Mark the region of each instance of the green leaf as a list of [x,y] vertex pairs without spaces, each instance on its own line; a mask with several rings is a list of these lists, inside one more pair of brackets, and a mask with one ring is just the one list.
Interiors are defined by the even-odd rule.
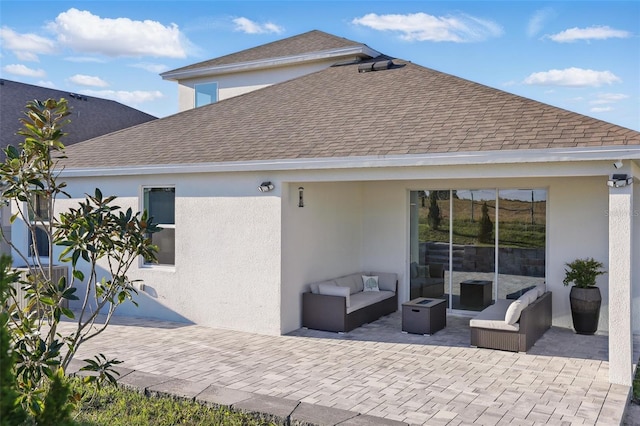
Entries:
[[84,274],[82,271],[74,269],[72,273],[75,278],[81,281],[84,281]]
[[40,302],[48,306],[52,306],[55,304],[54,300],[50,297],[45,296],[41,296],[40,298]]

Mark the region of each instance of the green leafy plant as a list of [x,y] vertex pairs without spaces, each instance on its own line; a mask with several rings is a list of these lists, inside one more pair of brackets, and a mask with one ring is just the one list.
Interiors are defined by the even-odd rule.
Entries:
[[565,277],[563,280],[564,285],[567,286],[574,282],[574,287],[583,288],[588,288],[596,285],[597,276],[604,274],[606,271],[602,269],[604,264],[592,258],[585,258],[583,259],[577,259],[566,264],[567,268],[565,268]]
[[429,227],[434,230],[438,230],[442,220],[440,209],[437,202],[438,198],[437,191],[430,191],[429,200],[429,210],[427,220]]
[[[70,113],[66,99],[28,102],[19,134],[26,137],[19,147],[7,146],[5,162],[0,164],[0,192],[3,200],[12,207],[11,224],[18,220],[28,228],[29,246],[26,250],[0,233],[24,267],[21,274],[14,274],[11,282],[20,288],[20,297],[15,290],[7,292],[7,300],[3,304],[11,351],[15,361],[15,378],[19,401],[38,424],[61,423],[61,418],[55,418],[54,414],[68,412],[61,400],[70,399],[61,378],[82,343],[99,335],[108,325],[117,307],[127,301],[135,302],[135,281],[128,279],[128,270],[140,256],[151,262],[156,260],[157,247],[152,244],[150,235],[160,230],[145,213],[135,213],[130,209],[124,211],[115,204],[115,197],[105,197],[98,188],[75,206],[56,216],[56,201],[58,197],[71,197],[65,190],[67,184],[60,180],[60,160],[65,158],[62,127],[68,122],[67,117]],[[100,380],[113,380],[113,375],[107,373],[116,362],[103,356],[97,360],[104,365],[88,365],[98,371]],[[57,257],[60,262],[70,264],[71,274],[54,280],[54,262]],[[64,336],[58,332],[58,325],[63,317],[75,320],[76,328]],[[68,307],[70,301],[80,301],[79,311],[74,312]],[[99,314],[104,314],[105,319],[97,322]],[[47,393],[55,388],[56,396]]]
[[2,309],[0,312],[0,426],[12,426],[22,423],[26,418],[26,412],[19,403],[20,392],[18,393],[15,369],[15,356],[11,346],[11,335],[8,328],[9,316],[8,310],[6,309],[11,293],[16,291],[9,285],[17,279],[19,275],[11,270],[11,257],[4,255],[0,255],[0,306]]
[[493,223],[490,218],[488,212],[488,206],[486,202],[484,202],[481,211],[482,213],[479,226],[479,230],[477,239],[479,243],[489,244],[493,242]]

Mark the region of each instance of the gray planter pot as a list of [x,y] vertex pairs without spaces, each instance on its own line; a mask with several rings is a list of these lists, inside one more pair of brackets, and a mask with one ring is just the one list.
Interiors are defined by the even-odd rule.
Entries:
[[575,331],[579,334],[592,335],[597,331],[599,319],[599,315],[602,298],[598,287],[580,288],[573,286],[570,292],[570,300],[573,323]]

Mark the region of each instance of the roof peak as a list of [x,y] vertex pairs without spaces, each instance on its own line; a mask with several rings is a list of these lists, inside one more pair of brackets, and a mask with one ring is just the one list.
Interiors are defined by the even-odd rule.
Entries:
[[286,63],[286,58],[294,58],[298,63],[302,60],[316,60],[319,52],[322,52],[322,57],[334,57],[339,58],[349,56],[368,58],[377,57],[381,54],[364,44],[315,29],[306,32],[260,45],[222,56],[165,72],[160,74],[164,79],[171,80],[201,76],[213,73],[226,72],[230,69],[249,64],[253,67],[261,67],[280,66]]

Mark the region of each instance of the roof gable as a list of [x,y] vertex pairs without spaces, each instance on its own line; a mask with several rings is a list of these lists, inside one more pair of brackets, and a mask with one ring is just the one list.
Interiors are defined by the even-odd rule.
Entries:
[[337,66],[213,104],[174,115],[73,146],[68,151],[67,167],[99,167],[215,163],[241,161],[295,160],[321,158],[403,155],[508,150],[524,150],[626,145],[640,145],[640,133],[635,131],[505,92],[417,65],[396,60],[394,68],[371,72],[358,72],[359,64]]

